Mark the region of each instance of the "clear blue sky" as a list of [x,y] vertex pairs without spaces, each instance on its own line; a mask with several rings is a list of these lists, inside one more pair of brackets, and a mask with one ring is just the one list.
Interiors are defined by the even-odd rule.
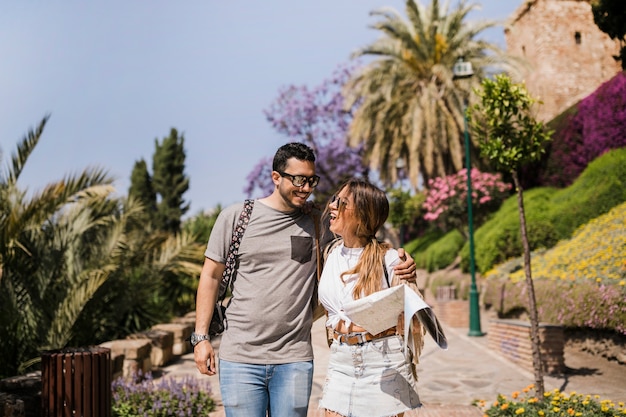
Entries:
[[[279,87],[292,84],[314,86],[330,75],[337,66],[348,61],[351,52],[377,38],[380,34],[368,27],[374,20],[368,12],[389,5],[404,14],[404,2],[399,0],[316,0],[226,1],[204,0],[182,1],[125,1],[117,0],[94,2],[68,0],[60,2],[10,1],[0,3],[0,150],[4,169],[20,139],[47,114],[51,116],[40,142],[27,164],[19,183],[30,190],[39,190],[50,182],[92,166],[104,168],[116,179],[115,185],[121,195],[127,192],[130,174],[135,161],[143,158],[151,165],[155,138],[163,139],[173,126],[185,135],[186,172],[190,179],[190,189],[184,196],[191,204],[189,214],[242,200],[246,176],[261,157],[272,156],[276,148],[290,140],[272,130],[262,111],[276,98]],[[522,0],[484,0],[480,10],[471,15],[472,20],[491,19],[503,22],[521,4]],[[489,40],[504,47],[503,29],[486,33]]]

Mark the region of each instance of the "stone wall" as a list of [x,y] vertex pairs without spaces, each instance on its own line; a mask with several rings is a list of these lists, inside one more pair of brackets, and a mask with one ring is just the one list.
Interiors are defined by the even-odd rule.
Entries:
[[[509,360],[531,372],[534,372],[532,350],[530,323],[525,321],[499,319],[490,321],[487,335],[489,348],[497,352]],[[565,371],[564,354],[565,338],[563,326],[539,324],[540,349],[544,372],[551,374],[559,374]]]
[[526,0],[508,20],[505,30],[507,53],[526,59],[530,67],[522,72],[522,77],[531,96],[541,100],[544,104],[538,107],[538,119],[548,121],[594,91],[604,82],[610,79],[622,68],[611,56],[619,54],[619,43],[612,40],[595,25],[589,1],[573,0]]
[[469,301],[457,299],[456,288],[453,286],[441,286],[436,289],[436,293],[433,300],[429,301],[433,310],[439,321],[448,326],[455,328],[469,328]]

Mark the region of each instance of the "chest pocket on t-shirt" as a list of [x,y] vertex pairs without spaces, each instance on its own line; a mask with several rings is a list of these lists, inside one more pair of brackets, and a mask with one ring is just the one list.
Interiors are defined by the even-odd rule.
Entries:
[[296,236],[291,236],[291,259],[300,263],[306,263],[312,260],[313,241],[312,237]]

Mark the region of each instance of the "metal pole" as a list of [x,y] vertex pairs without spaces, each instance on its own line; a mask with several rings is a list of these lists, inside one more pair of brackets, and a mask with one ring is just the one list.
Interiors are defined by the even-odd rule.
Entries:
[[[403,205],[402,215],[404,219],[404,209],[403,182],[405,163],[404,159],[398,158],[396,161],[396,165],[397,173],[399,181],[400,199]],[[404,238],[405,240],[406,226],[403,220],[399,228],[399,247],[403,247],[405,243]]]
[[481,330],[479,302],[475,276],[475,263],[474,240],[472,200],[471,164],[470,157],[470,145],[468,129],[467,110],[467,99],[464,103],[464,126],[465,148],[465,153],[467,176],[467,193],[468,215],[468,229],[470,257],[470,267],[471,283],[469,295],[470,308],[469,336],[483,336],[484,334]]

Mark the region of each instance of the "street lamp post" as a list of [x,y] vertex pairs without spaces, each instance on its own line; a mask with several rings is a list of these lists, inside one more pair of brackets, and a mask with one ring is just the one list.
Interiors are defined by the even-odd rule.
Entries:
[[[483,336],[484,334],[481,329],[478,293],[476,284],[475,271],[474,231],[473,226],[472,195],[470,147],[468,127],[467,112],[468,101],[466,96],[463,102],[464,133],[465,147],[465,163],[467,174],[467,194],[468,216],[468,232],[470,256],[470,269],[471,283],[469,297],[470,306],[469,329],[468,336]],[[471,62],[466,62],[463,58],[459,58],[453,68],[453,74],[455,79],[464,78],[469,78],[474,75]]]

